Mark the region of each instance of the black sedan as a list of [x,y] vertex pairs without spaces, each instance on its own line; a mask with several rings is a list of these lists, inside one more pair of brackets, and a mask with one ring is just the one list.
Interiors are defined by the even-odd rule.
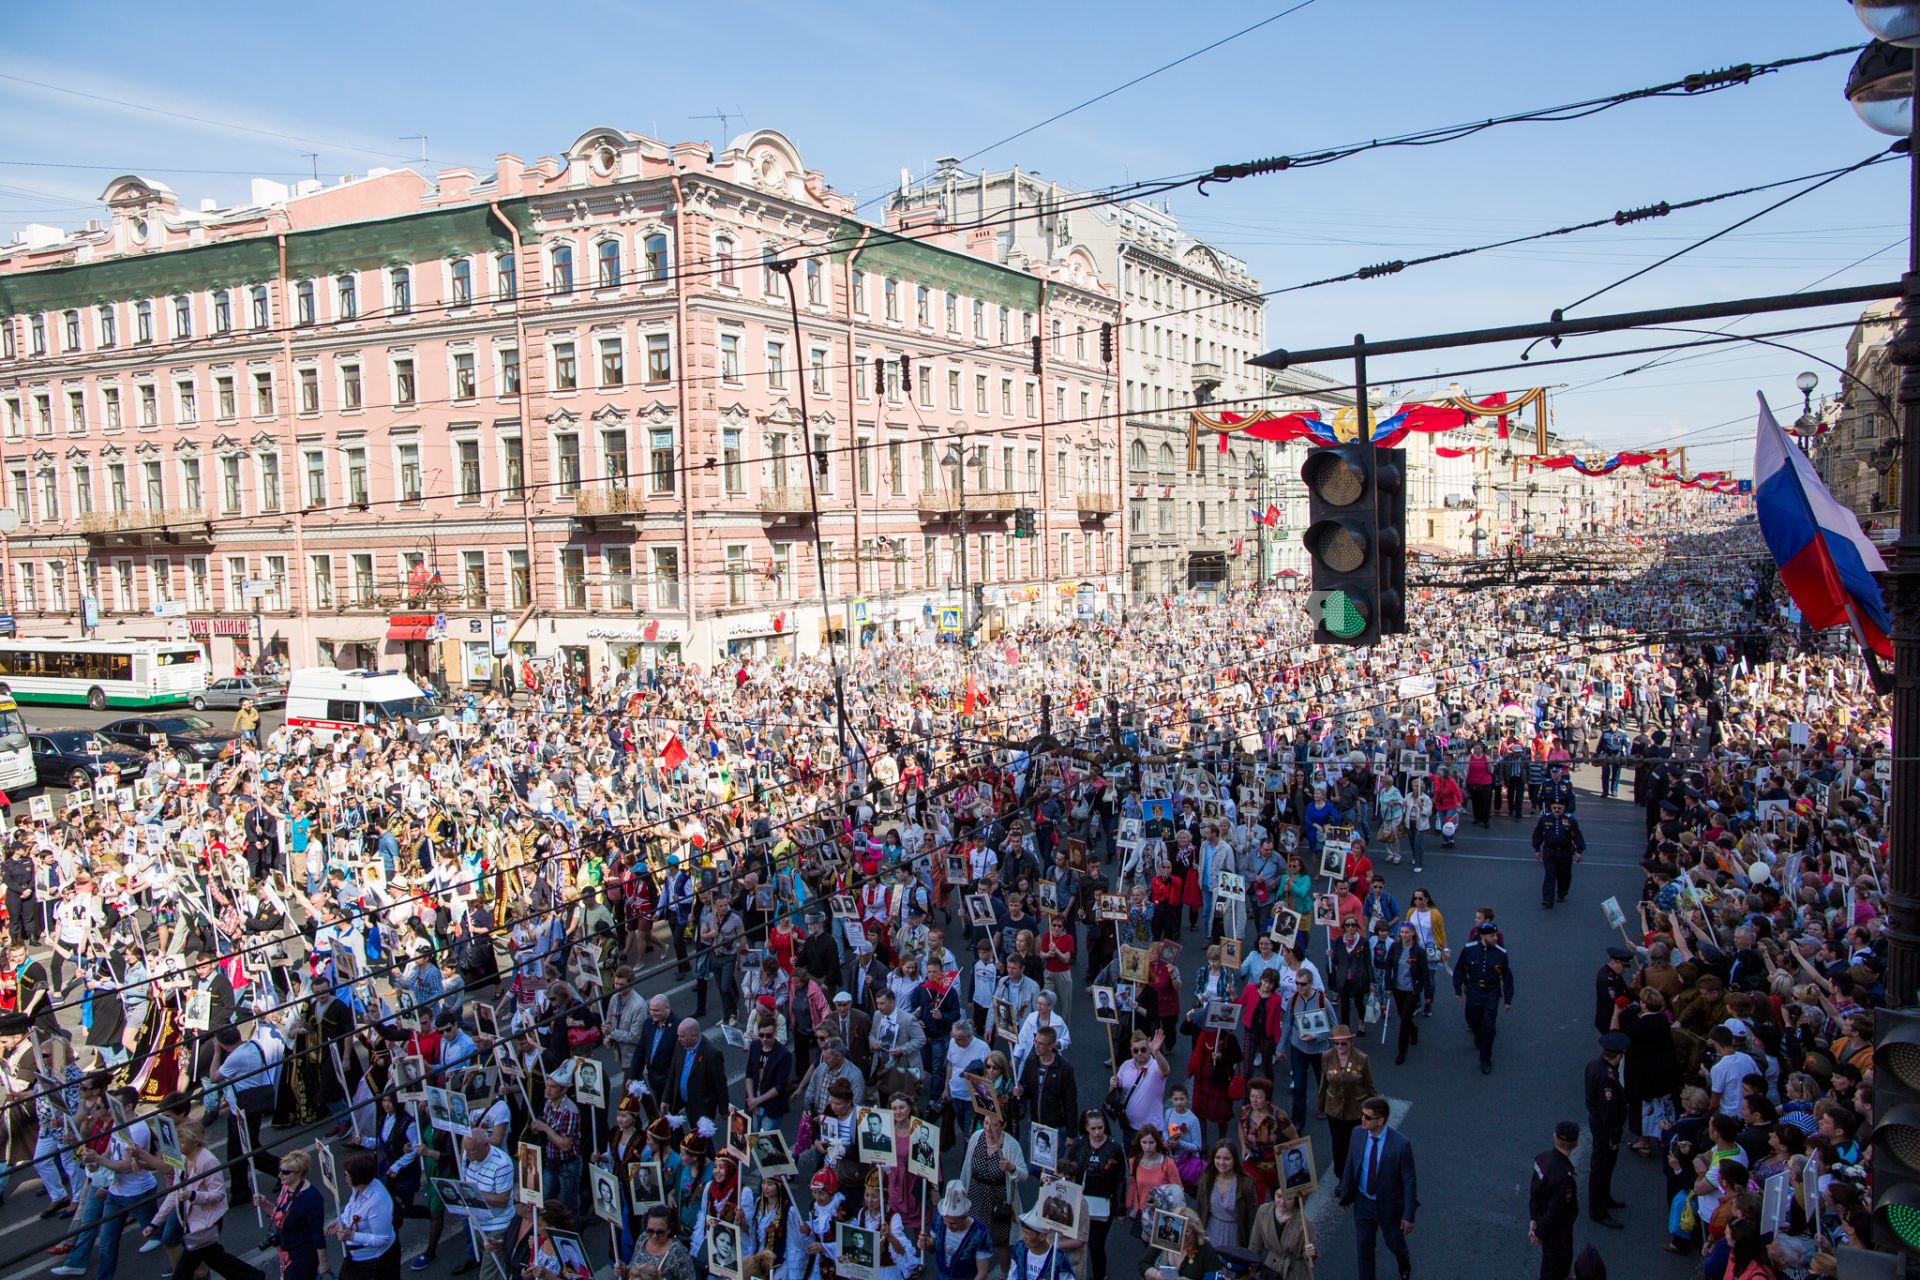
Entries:
[[148,761],[144,754],[102,737],[94,730],[79,727],[30,731],[29,739],[38,782],[42,786],[63,786],[72,789],[88,789],[108,764],[115,766],[125,779],[144,773]]
[[221,730],[202,717],[190,713],[159,717],[132,717],[120,719],[103,726],[98,732],[108,740],[145,750],[161,744],[170,748],[184,761],[209,763],[222,757],[239,741],[239,734],[230,730]]

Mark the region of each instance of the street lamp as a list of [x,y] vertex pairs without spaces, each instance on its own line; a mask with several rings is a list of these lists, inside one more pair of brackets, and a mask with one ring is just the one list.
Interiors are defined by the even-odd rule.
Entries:
[[1920,3],[1914,3],[1910,0],[1852,0],[1855,11],[1862,23],[1876,39],[1893,45],[1911,48],[1920,47]]

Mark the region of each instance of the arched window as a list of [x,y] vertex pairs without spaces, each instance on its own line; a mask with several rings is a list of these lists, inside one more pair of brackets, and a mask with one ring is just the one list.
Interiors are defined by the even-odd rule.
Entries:
[[621,255],[618,240],[604,240],[599,242],[596,248],[596,283],[599,288],[616,288],[621,282]]
[[809,305],[819,306],[823,304],[823,286],[821,266],[818,258],[809,258],[806,264],[806,300]]
[[1160,447],[1158,454],[1158,470],[1164,474],[1170,474],[1174,471],[1175,457],[1174,451],[1171,445],[1164,442]]
[[716,277],[719,284],[726,287],[736,287],[736,282],[734,274],[735,260],[735,242],[729,237],[724,235],[716,238],[714,252]]
[[571,247],[563,244],[555,246],[550,252],[551,272],[551,291],[556,294],[570,294],[573,290],[573,258]]
[[222,289],[214,293],[214,328],[217,333],[226,333],[232,330],[232,305],[229,291]]
[[498,296],[504,300],[514,299],[517,295],[517,268],[515,260],[511,252],[497,253],[495,261],[498,287]]
[[664,234],[657,233],[646,237],[644,244],[644,251],[647,275],[650,280],[656,282],[664,282],[668,278],[669,262],[667,239]]
[[778,258],[774,249],[770,247],[763,247],[760,258],[762,269],[762,288],[763,296],[773,298],[783,297],[782,286],[782,275],[774,268]]
[[255,285],[250,290],[252,328],[262,329],[267,328],[270,320],[269,296],[267,288],[263,285]]
[[1131,445],[1129,453],[1129,460],[1130,468],[1137,471],[1146,471],[1148,464],[1148,450],[1143,440],[1136,439]]
[[390,273],[390,280],[392,300],[391,313],[397,315],[408,314],[411,310],[410,270],[405,267],[394,267]]

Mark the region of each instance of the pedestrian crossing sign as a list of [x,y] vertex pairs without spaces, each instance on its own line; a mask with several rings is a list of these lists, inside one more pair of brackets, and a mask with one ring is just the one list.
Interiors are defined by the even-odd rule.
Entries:
[[960,629],[960,608],[954,607],[941,607],[939,614],[939,630],[948,633],[957,633]]

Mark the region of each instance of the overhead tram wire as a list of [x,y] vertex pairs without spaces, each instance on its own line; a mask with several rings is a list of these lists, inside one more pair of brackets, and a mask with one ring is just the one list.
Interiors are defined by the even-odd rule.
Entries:
[[[1118,85],[960,157],[955,163],[963,164],[1037,131],[1170,70],[1254,32],[1310,6],[1317,0],[1300,0],[1290,7],[1132,78]],[[882,195],[861,202],[855,209],[865,208],[889,197]]]

